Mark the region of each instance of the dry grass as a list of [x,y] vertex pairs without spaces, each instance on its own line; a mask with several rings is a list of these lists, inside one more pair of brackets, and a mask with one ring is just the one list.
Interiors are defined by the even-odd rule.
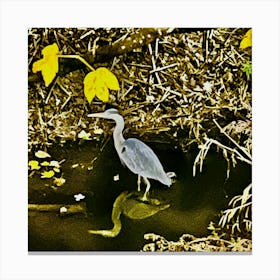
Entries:
[[[242,137],[243,131],[237,132],[238,128],[245,125],[250,129],[251,125],[251,81],[242,70],[243,64],[251,60],[250,51],[239,50],[239,44],[246,30],[242,29],[211,29],[202,31],[195,31],[181,30],[163,35],[158,35],[153,42],[129,53],[125,53],[103,63],[94,64],[95,67],[102,65],[112,70],[117,76],[121,84],[120,92],[112,94],[110,101],[111,105],[117,107],[126,119],[126,134],[146,135],[165,133],[165,138],[179,143],[184,150],[193,141],[201,144],[206,136],[216,135],[218,130],[212,119],[216,119],[222,126],[235,125],[235,129],[231,129],[230,134],[237,134],[239,143],[244,145]],[[68,73],[64,76],[59,76],[51,88],[45,88],[42,83],[30,84],[29,93],[29,108],[30,114],[29,121],[31,137],[29,142],[35,144],[41,143],[50,144],[55,139],[76,139],[78,131],[89,127],[89,121],[86,116],[86,112],[103,110],[106,106],[96,99],[90,107],[85,101],[83,95],[82,82],[86,73],[83,69]],[[117,29],[33,29],[29,31],[29,65],[40,57],[42,47],[55,41],[64,54],[87,54],[97,48],[120,41],[136,34],[140,30],[131,28]],[[53,125],[53,119],[59,120]],[[184,132],[181,138],[179,131]]]
[[217,235],[211,235],[202,238],[198,238],[190,234],[184,234],[180,237],[178,241],[168,241],[163,237],[159,235],[152,233],[145,234],[144,238],[150,242],[143,247],[144,252],[180,252],[184,251],[193,252],[252,252],[252,240],[240,237],[235,239],[227,240]]

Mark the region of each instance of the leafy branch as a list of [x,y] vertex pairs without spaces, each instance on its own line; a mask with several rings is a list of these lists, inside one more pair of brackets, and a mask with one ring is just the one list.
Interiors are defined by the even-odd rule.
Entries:
[[95,70],[85,59],[78,55],[64,55],[60,54],[59,49],[56,43],[53,44],[46,46],[42,51],[43,58],[33,63],[32,71],[35,73],[37,72],[41,72],[46,86],[49,86],[52,82],[57,74],[59,69],[59,64],[58,59],[61,58],[77,59],[87,66],[91,71],[85,76],[84,81],[84,92],[86,99],[90,104],[96,95],[101,101],[105,102],[109,102],[109,89],[114,90],[118,90],[120,89],[118,81],[116,77],[112,72],[105,68],[101,67]]

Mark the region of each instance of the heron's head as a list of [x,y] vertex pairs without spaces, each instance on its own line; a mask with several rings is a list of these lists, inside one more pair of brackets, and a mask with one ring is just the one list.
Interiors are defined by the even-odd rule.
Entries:
[[117,109],[112,108],[107,110],[106,111],[97,113],[89,114],[88,113],[88,117],[95,117],[99,118],[112,119],[114,120],[116,116],[120,116]]

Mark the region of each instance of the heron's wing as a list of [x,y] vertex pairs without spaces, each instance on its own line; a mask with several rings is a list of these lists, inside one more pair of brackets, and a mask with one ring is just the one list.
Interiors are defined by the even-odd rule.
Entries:
[[164,171],[162,166],[158,158],[149,146],[137,139],[133,138],[128,138],[125,142],[122,148],[120,155],[121,160],[125,162],[126,166],[133,172],[142,176],[150,178],[157,179]]

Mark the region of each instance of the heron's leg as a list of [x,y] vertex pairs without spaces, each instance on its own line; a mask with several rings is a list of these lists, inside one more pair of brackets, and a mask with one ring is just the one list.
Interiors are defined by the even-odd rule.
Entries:
[[141,188],[141,177],[139,174],[138,176],[137,184],[138,188],[138,192],[140,192]]
[[146,185],[146,189],[142,199],[143,201],[147,201],[148,199],[147,198],[147,194],[149,191],[151,185],[150,184],[149,180],[145,177],[143,177],[144,182],[145,180]]

